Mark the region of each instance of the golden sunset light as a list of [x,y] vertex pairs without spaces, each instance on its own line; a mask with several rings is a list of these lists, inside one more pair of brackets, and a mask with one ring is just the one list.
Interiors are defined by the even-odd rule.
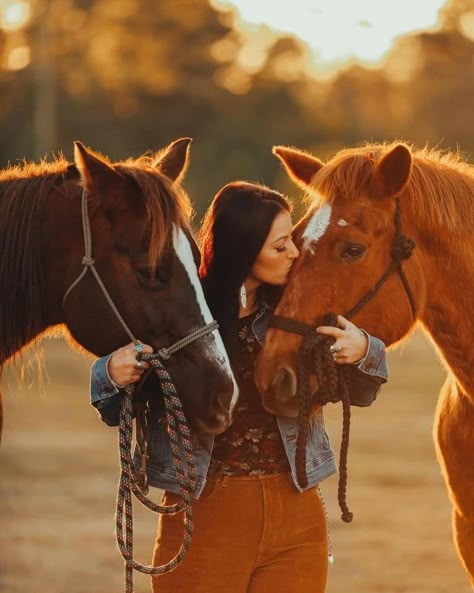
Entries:
[[181,593],[474,593],[474,430],[474,115],[474,0],[0,0],[0,593]]
[[8,32],[12,32],[22,28],[28,21],[31,15],[31,8],[28,2],[21,0],[0,0],[0,28]]
[[269,27],[279,34],[292,34],[309,45],[313,52],[317,66],[316,70],[322,72],[348,61],[359,61],[369,65],[377,65],[389,49],[398,36],[412,32],[436,27],[440,8],[445,4],[445,0],[400,0],[396,3],[385,0],[360,0],[356,2],[349,2],[345,0],[296,0],[280,4],[270,0],[213,0],[214,6],[222,8],[234,8],[237,12],[237,28],[250,36],[252,32],[261,38],[263,26]]

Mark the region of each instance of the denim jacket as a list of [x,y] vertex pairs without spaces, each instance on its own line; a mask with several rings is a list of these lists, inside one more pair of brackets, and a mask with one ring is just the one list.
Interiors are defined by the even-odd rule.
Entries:
[[[369,345],[366,355],[353,369],[351,402],[359,406],[369,406],[375,399],[382,385],[389,378],[384,343],[376,338],[369,336]],[[162,415],[157,414],[151,423],[150,430],[148,472],[148,485],[179,494],[179,489],[174,462],[169,439]],[[308,488],[312,487],[337,471],[334,452],[331,448],[324,424],[322,408],[311,419],[306,453],[307,465]],[[102,420],[110,426],[117,426],[119,422],[121,391],[110,379],[107,368],[110,355],[98,359],[91,367],[91,403],[97,410]],[[197,435],[193,436],[195,459],[196,483],[194,495],[198,499],[205,485],[215,436],[207,434]],[[298,419],[277,416],[278,425],[291,469],[292,478],[297,489],[303,491],[296,478],[295,454],[298,429]],[[268,307],[263,307],[253,321],[252,330],[257,340],[262,343],[268,327],[271,311]],[[138,455],[135,453],[135,464],[138,465]]]

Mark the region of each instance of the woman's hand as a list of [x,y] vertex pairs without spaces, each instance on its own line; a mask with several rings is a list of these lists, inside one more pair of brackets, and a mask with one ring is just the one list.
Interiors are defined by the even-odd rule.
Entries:
[[325,335],[332,336],[336,341],[331,347],[334,360],[339,364],[346,364],[359,362],[366,355],[368,348],[368,338],[367,334],[341,315],[337,316],[338,327],[326,326],[317,327],[317,332]]
[[[135,344],[133,342],[115,351],[112,355],[108,362],[108,373],[113,382],[122,387],[138,381],[146,369],[150,367],[149,363],[145,361],[137,361],[136,357],[138,353],[134,348]],[[142,352],[152,353],[153,349],[148,345],[143,345]]]

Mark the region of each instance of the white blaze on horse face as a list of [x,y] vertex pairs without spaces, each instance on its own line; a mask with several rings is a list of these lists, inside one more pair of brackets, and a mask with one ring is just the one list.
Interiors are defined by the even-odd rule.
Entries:
[[[196,294],[197,301],[201,311],[202,316],[206,324],[212,323],[213,319],[209,307],[205,299],[189,240],[183,230],[174,226],[173,233],[173,244],[176,254],[186,271]],[[230,362],[222,339],[219,332],[216,330],[212,333],[215,343],[211,340],[206,340],[211,346],[211,356],[218,361],[232,380],[233,384],[233,393],[230,406],[231,413],[238,398],[239,391],[231,369]]]
[[310,254],[314,254],[314,247],[317,242],[325,233],[329,225],[332,213],[332,209],[329,204],[325,204],[315,212],[311,218],[302,236],[303,242],[303,248],[309,250]]

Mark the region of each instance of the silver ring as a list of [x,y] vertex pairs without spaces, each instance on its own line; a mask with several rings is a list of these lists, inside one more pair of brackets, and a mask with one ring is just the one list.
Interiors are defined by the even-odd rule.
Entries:
[[135,368],[138,370],[142,370],[143,368],[143,364],[141,360],[137,360],[135,364]]
[[342,347],[341,346],[337,346],[334,344],[330,346],[330,351],[334,353],[340,352],[342,349]]
[[141,343],[137,343],[133,346],[132,350],[138,352],[142,352],[144,349],[145,345]]
[[337,355],[338,354],[334,353],[332,355],[334,361],[338,360],[337,359]]

